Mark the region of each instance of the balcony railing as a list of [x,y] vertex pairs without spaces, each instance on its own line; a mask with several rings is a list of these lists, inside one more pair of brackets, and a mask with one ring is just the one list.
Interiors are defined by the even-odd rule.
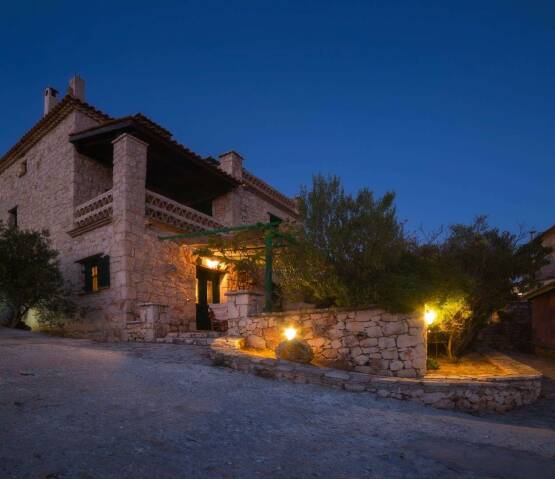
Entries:
[[211,217],[187,206],[151,191],[146,190],[146,216],[151,219],[165,224],[178,229],[192,232],[205,230],[215,228],[219,228],[223,226]]
[[74,221],[76,228],[83,228],[92,225],[103,224],[111,220],[113,213],[113,197],[112,190],[109,190],[104,193],[88,201],[77,206],[74,212]]

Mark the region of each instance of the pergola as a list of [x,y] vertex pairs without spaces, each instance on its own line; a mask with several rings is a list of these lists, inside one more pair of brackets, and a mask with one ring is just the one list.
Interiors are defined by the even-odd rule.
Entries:
[[271,312],[273,308],[273,303],[272,299],[273,291],[273,252],[274,248],[283,246],[281,245],[276,245],[274,240],[278,239],[282,239],[289,242],[293,241],[293,236],[279,231],[279,222],[273,222],[265,223],[259,222],[253,224],[241,225],[233,227],[224,227],[192,233],[186,233],[168,236],[159,236],[158,238],[162,241],[204,237],[229,233],[247,230],[262,230],[264,233],[264,246],[260,247],[265,249],[265,264],[264,285],[265,297],[264,312]]

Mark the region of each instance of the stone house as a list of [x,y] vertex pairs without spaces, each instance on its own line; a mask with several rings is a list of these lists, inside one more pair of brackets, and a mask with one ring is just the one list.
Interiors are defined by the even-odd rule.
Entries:
[[113,118],[85,102],[85,83],[80,77],[70,79],[68,92],[60,101],[54,88],[46,88],[44,96],[44,115],[0,160],[0,219],[19,228],[37,230],[48,229],[54,247],[59,251],[62,271],[74,290],[80,316],[68,326],[72,334],[109,340],[148,339],[163,337],[169,332],[183,332],[207,328],[206,309],[198,306],[225,301],[228,290],[238,289],[231,274],[210,267],[210,261],[195,257],[191,245],[159,240],[160,236],[184,232],[198,232],[219,227],[297,218],[296,203],[244,168],[242,156],[233,151],[220,155],[218,160],[202,157],[176,141],[169,131],[141,114],[119,118]]

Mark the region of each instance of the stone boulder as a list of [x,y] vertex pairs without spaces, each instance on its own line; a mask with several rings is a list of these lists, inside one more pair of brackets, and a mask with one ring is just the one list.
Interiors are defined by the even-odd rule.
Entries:
[[300,363],[310,363],[314,356],[314,354],[310,346],[306,341],[297,339],[282,341],[276,348],[276,356],[277,358]]

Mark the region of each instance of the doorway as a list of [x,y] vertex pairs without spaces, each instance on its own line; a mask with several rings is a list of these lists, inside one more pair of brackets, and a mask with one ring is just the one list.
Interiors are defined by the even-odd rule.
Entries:
[[220,303],[220,283],[222,273],[199,266],[196,266],[196,322],[197,330],[210,330],[209,304]]

